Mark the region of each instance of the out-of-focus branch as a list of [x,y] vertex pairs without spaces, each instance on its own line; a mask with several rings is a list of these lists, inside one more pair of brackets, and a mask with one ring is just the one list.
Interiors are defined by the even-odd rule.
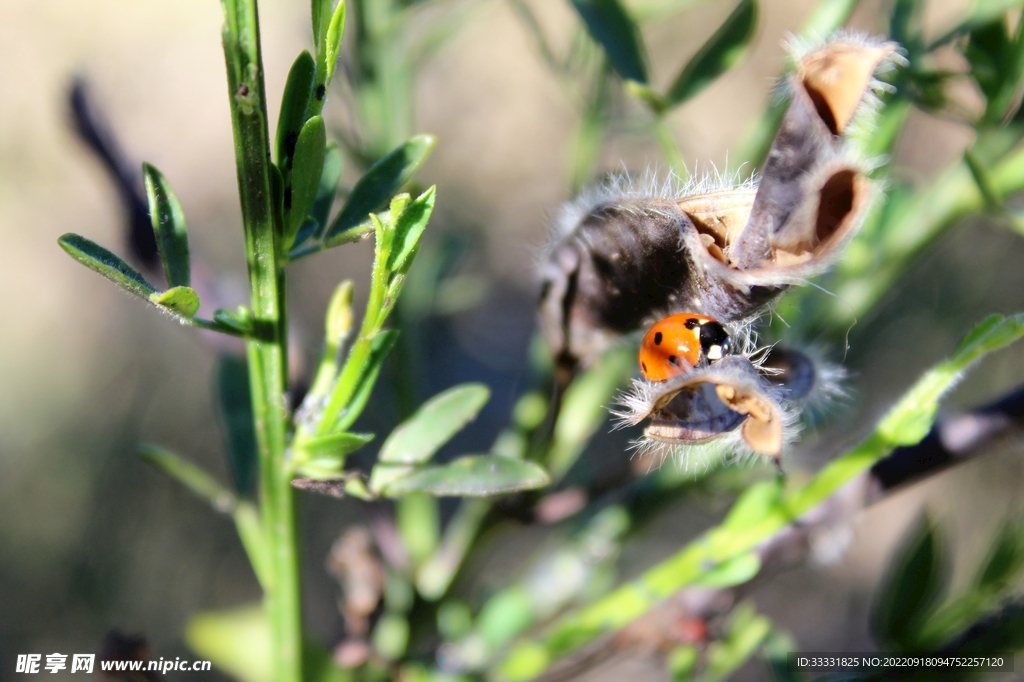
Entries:
[[665,653],[682,644],[695,644],[694,631],[707,632],[706,623],[726,613],[756,585],[812,559],[832,562],[845,547],[849,524],[857,514],[897,490],[931,477],[954,465],[969,461],[998,449],[1007,442],[1024,437],[1024,390],[1022,386],[999,400],[966,414],[950,414],[939,418],[927,436],[916,445],[898,448],[808,513],[784,528],[753,550],[760,561],[760,570],[748,581],[727,588],[687,587],[619,631],[601,638],[576,654],[565,658],[536,679],[545,682],[566,680],[614,656],[629,653]]

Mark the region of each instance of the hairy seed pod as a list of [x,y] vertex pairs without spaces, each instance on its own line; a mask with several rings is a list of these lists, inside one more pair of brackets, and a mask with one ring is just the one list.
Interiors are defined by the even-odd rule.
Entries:
[[797,350],[775,347],[757,353],[757,362],[744,355],[728,355],[711,365],[694,369],[660,382],[635,380],[631,390],[619,396],[620,410],[615,413],[623,427],[649,421],[638,444],[641,450],[658,450],[669,452],[675,447],[698,445],[725,437],[735,437],[736,449],[772,458],[777,464],[784,445],[795,436],[796,408],[814,392],[835,391],[830,367]]
[[789,286],[824,271],[860,226],[873,193],[861,163],[844,151],[842,135],[874,85],[871,77],[878,65],[895,54],[896,45],[840,38],[798,57],[796,73],[787,81],[792,98],[759,182],[732,184],[717,178],[679,187],[615,178],[563,209],[556,237],[541,260],[541,328],[561,367],[571,370],[579,364],[589,365],[611,342],[670,314],[691,311],[725,322],[745,321],[757,315]]

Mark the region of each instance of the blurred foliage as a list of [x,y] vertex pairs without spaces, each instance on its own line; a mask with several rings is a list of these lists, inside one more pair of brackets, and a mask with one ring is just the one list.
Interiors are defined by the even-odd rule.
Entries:
[[[532,355],[532,375],[488,453],[433,459],[484,406],[490,391],[475,382],[452,387],[419,406],[415,370],[396,372],[396,393],[404,419],[384,439],[368,473],[348,457],[376,436],[353,431],[392,351],[402,365],[428,362],[416,353],[416,327],[430,316],[469,307],[479,300],[479,280],[457,272],[459,240],[420,241],[435,206],[435,192],[410,185],[436,141],[416,132],[413,94],[417,65],[465,26],[483,2],[375,0],[312,1],[313,53],[300,53],[288,76],[271,163],[258,50],[247,31],[259,30],[240,0],[226,2],[226,44],[240,173],[255,169],[260,191],[248,193],[240,177],[250,265],[269,262],[267,271],[254,268],[252,306],[199,318],[184,215],[167,178],[147,164],[146,187],[168,289],[162,290],[113,253],[80,235],[64,235],[59,244],[74,259],[186,324],[247,339],[248,359],[224,356],[216,372],[234,492],[189,462],[159,448],[146,447],[142,456],[232,519],[267,597],[266,606],[195,615],[185,633],[191,647],[240,680],[529,679],[651,611],[688,585],[719,590],[746,583],[762,569],[755,548],[817,506],[898,446],[915,444],[932,428],[942,395],[978,360],[1024,336],[1024,317],[990,316],[976,325],[949,357],[920,378],[857,445],[812,476],[785,480],[758,468],[725,468],[728,452],[711,451],[703,471],[660,470],[588,489],[574,476],[590,442],[606,420],[606,406],[633,371],[633,349],[617,347],[560,394],[551,391],[551,362],[542,349]],[[938,36],[924,34],[921,2],[895,0],[890,7],[890,35],[903,46],[908,61],[886,76],[887,88],[856,141],[864,157],[889,156],[912,109],[957,119],[976,133],[962,158],[929,183],[910,183],[880,164],[874,174],[888,189],[833,272],[819,282],[834,298],[807,287],[791,292],[781,306],[768,335],[841,340],[852,320],[869,314],[927,248],[961,217],[983,211],[1022,231],[1007,199],[1024,188],[1023,113],[1024,31],[1019,2],[983,0]],[[543,60],[578,107],[567,186],[576,191],[602,173],[600,157],[617,131],[637,126],[656,141],[674,172],[687,173],[665,117],[742,62],[756,34],[759,2],[741,0],[664,86],[651,83],[644,24],[689,11],[691,3],[666,0],[569,0],[579,22],[564,54],[554,48],[529,2],[508,0]],[[1012,600],[1024,558],[1019,524],[1007,523],[972,584],[958,597],[947,594],[940,538],[927,523],[894,561],[872,619],[880,644],[901,651],[982,651],[983,644],[1018,650],[1020,611]],[[364,558],[367,572],[385,576],[368,635],[341,642],[333,654],[301,638],[294,534],[288,539],[293,478],[317,490],[369,500],[395,497],[395,513],[374,530],[379,554]],[[286,409],[283,356],[285,341],[284,267],[288,262],[368,237],[374,241],[373,269],[362,323],[354,325],[352,282],[342,282],[327,310],[322,358],[293,422]],[[785,679],[780,660],[798,644],[743,602],[728,613],[712,641],[675,646],[665,657],[675,680],[721,680],[759,654]],[[617,563],[627,536],[667,500],[698,490],[736,501],[721,524],[628,582],[620,583]],[[507,532],[511,520],[536,521],[545,504],[552,510],[550,535],[509,583],[470,593],[458,581],[485,539]],[[769,102],[731,162],[754,170],[762,163],[786,104]],[[805,41],[840,29],[856,6],[856,0],[822,0],[797,38]],[[343,128],[326,123],[320,109],[334,77],[356,112]],[[967,81],[984,97],[981,114],[959,99],[954,85]],[[939,51],[952,49],[963,58],[963,73],[940,68]],[[339,185],[346,164],[362,173],[351,189]],[[435,496],[473,497],[442,508]],[[291,605],[274,602],[291,582]],[[441,19],[424,22],[425,11],[439,7]],[[283,309],[268,314],[267,291]],[[258,657],[273,648],[276,668]],[[624,115],[622,100],[640,104]],[[345,590],[366,587],[353,577]],[[268,418],[280,432],[267,436]]]

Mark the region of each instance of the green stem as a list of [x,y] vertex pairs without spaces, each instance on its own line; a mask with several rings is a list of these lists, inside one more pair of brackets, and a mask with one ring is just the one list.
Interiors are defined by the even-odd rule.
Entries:
[[291,474],[285,454],[289,418],[286,402],[287,376],[286,319],[284,306],[285,278],[277,242],[279,218],[273,200],[268,126],[256,0],[221,0],[225,18],[223,38],[228,77],[238,179],[256,334],[246,343],[260,466],[260,508],[269,554],[265,606],[272,633],[274,677],[277,682],[302,682],[301,646],[302,634],[295,500],[290,482]]

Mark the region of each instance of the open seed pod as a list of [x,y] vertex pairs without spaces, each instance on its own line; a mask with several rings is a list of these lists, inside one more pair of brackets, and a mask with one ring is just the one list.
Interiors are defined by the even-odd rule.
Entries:
[[854,164],[842,160],[842,137],[859,108],[871,100],[877,82],[873,80],[874,71],[897,55],[897,44],[889,42],[873,42],[843,36],[794,58],[797,66],[787,82],[791,101],[770,150],[747,224],[730,249],[730,263],[742,271],[764,270],[761,277],[783,283],[817,273],[859,227],[870,192],[867,183]]
[[871,76],[880,63],[895,54],[896,45],[840,38],[801,56],[789,84],[793,95],[759,182],[735,184],[716,178],[681,187],[615,178],[563,209],[557,234],[542,261],[541,327],[562,368],[589,364],[614,340],[671,313],[693,311],[727,322],[746,320],[757,315],[789,286],[824,271],[860,226],[873,193],[860,163],[844,152],[842,135],[874,85]]
[[727,356],[714,364],[689,371],[662,382],[635,381],[631,391],[620,396],[621,410],[616,413],[623,425],[634,425],[650,419],[643,433],[642,447],[660,444],[664,447],[698,445],[722,438],[737,439],[736,448],[778,460],[786,442],[793,436],[795,417],[793,405],[807,397],[823,379],[816,364],[803,352],[775,347],[769,350],[756,363],[742,355]]
[[625,422],[635,424],[650,418],[650,424],[644,429],[644,438],[663,443],[686,445],[705,443],[739,430],[745,445],[753,452],[777,459],[783,448],[785,419],[782,406],[757,368],[749,359],[741,356],[729,356],[714,365],[690,371],[663,382],[636,382],[632,393],[621,400],[627,411],[620,415]]

